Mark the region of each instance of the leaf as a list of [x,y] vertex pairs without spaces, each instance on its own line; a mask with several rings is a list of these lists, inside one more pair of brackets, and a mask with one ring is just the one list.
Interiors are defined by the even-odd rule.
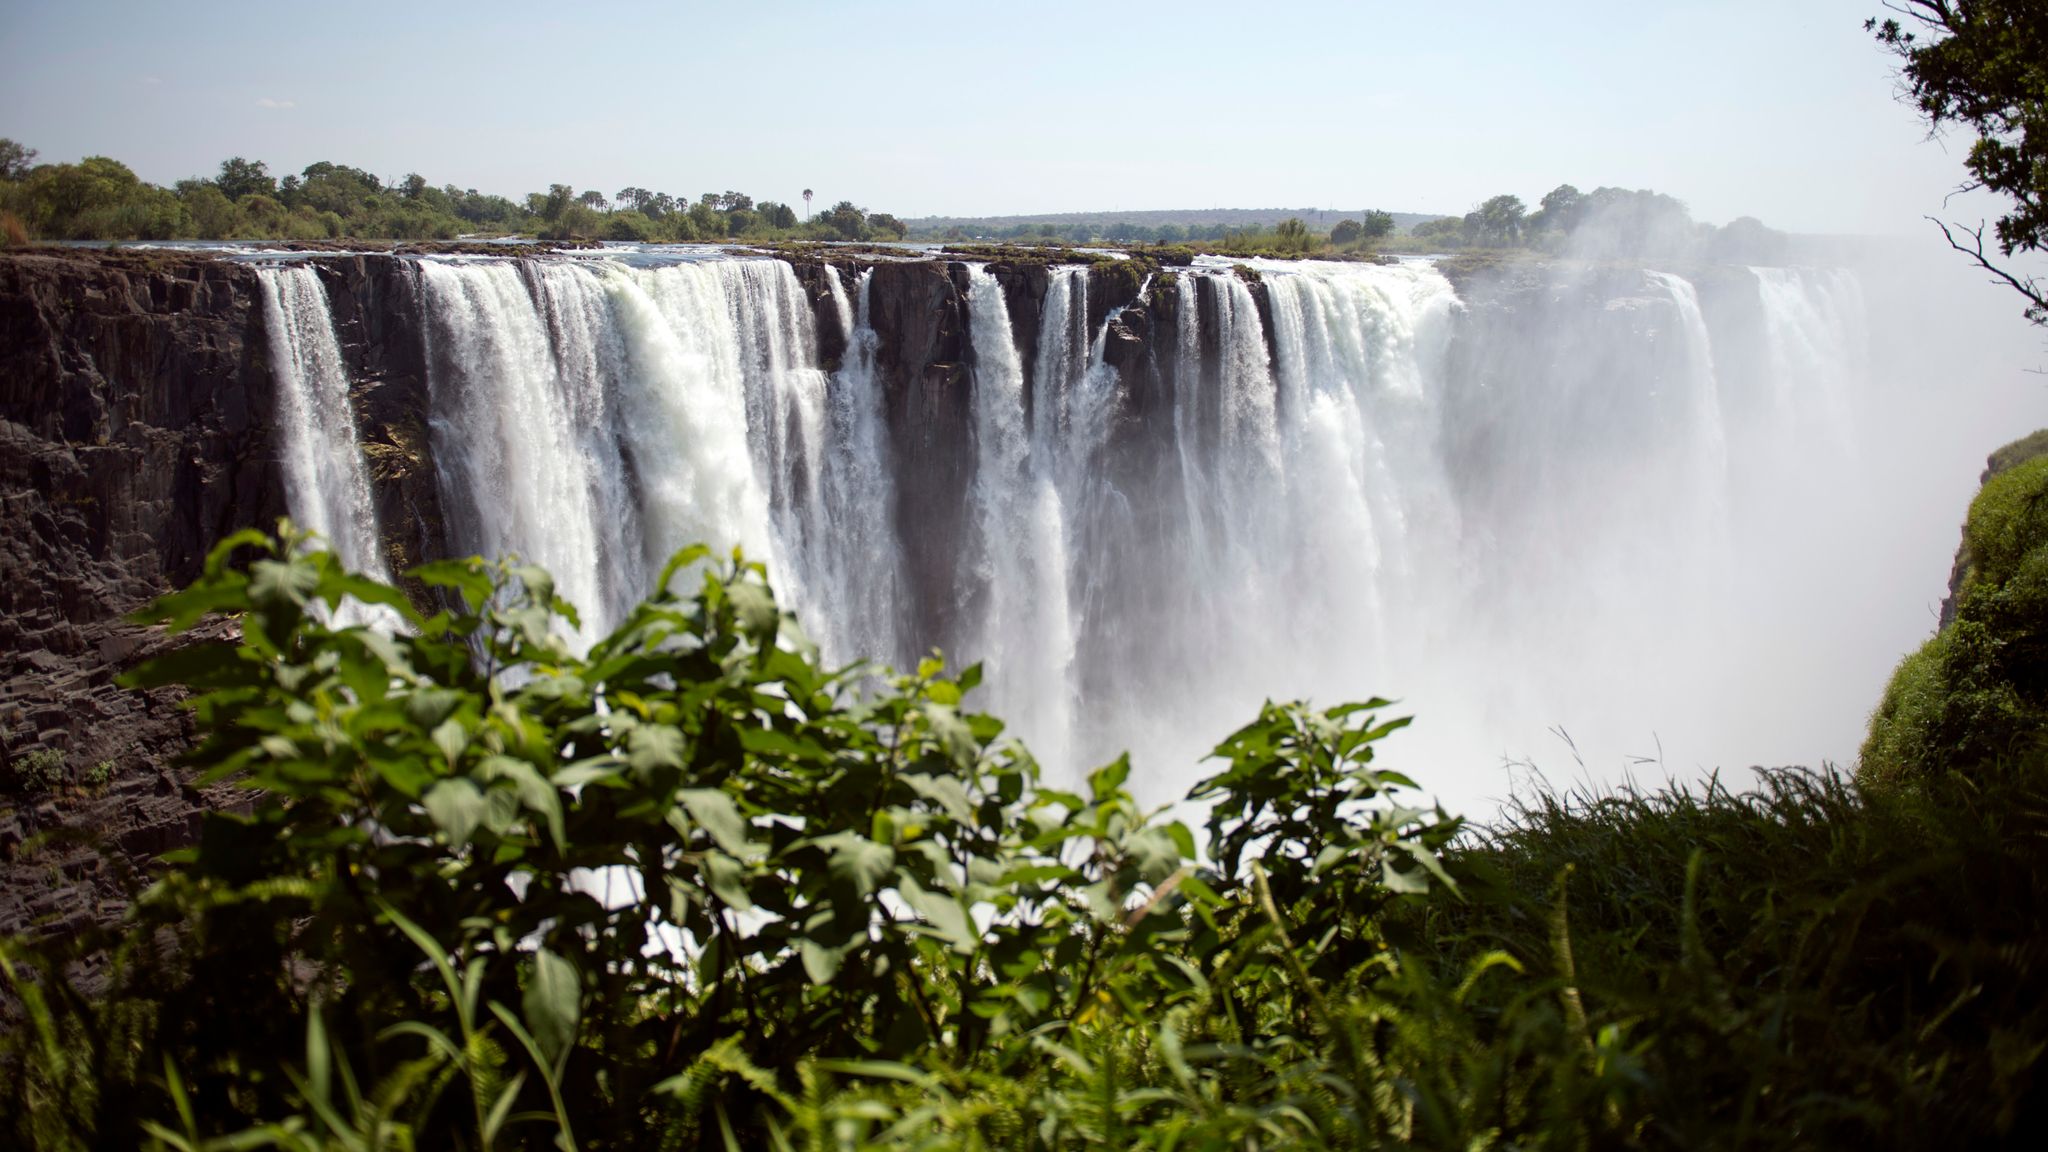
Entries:
[[220,578],[203,580],[186,589],[160,597],[128,618],[131,622],[141,624],[164,623],[172,633],[182,632],[212,613],[238,611],[248,606],[247,579],[238,572]]
[[468,732],[460,722],[452,719],[444,721],[435,727],[431,734],[431,740],[442,753],[448,765],[452,767],[460,760],[461,755],[468,743]]
[[736,856],[746,857],[753,853],[754,846],[749,835],[749,825],[730,795],[715,789],[685,789],[678,792],[678,798],[694,820],[708,832],[721,849]]
[[319,574],[311,595],[337,608],[346,599],[351,598],[362,604],[386,607],[415,629],[422,623],[417,611],[401,591],[364,575],[346,572],[337,565]]
[[551,783],[532,764],[508,756],[491,756],[478,767],[477,776],[485,781],[508,780],[513,784],[520,803],[528,809],[544,817],[552,840],[558,850],[566,847],[564,817],[559,794]]
[[934,703],[925,705],[921,709],[933,733],[952,760],[962,767],[970,766],[979,756],[980,748],[970,727],[953,707]]
[[1129,777],[1131,769],[1129,758],[1127,754],[1118,757],[1115,761],[1096,770],[1089,775],[1088,780],[1093,800],[1100,803],[1112,798]]
[[555,585],[553,577],[546,569],[533,565],[512,566],[508,571],[509,575],[520,582],[533,605],[545,609],[553,604]]
[[386,755],[380,748],[365,751],[365,757],[388,784],[409,799],[418,798],[426,787],[436,779],[436,774],[417,756],[412,754]]
[[844,831],[818,839],[815,843],[829,851],[828,868],[832,875],[852,885],[862,898],[870,897],[889,876],[895,865],[896,854],[891,847],[876,843],[850,831]]
[[429,687],[411,692],[405,699],[406,715],[411,722],[420,728],[430,730],[443,723],[462,704],[466,697],[464,693],[449,688]]
[[765,647],[773,638],[780,619],[780,615],[770,591],[765,585],[740,579],[727,586],[726,593],[735,610],[740,627],[760,645]]
[[935,803],[955,821],[971,827],[976,823],[973,806],[961,781],[956,777],[911,773],[901,777],[901,781],[922,797]]
[[303,607],[319,586],[321,577],[317,568],[300,558],[287,561],[259,560],[252,565],[250,583],[248,589],[250,602],[259,609],[272,610],[288,606]]
[[121,675],[117,682],[127,688],[149,688],[176,684],[203,691],[251,681],[259,670],[256,665],[242,659],[236,645],[209,642],[189,645],[152,658]]
[[1428,891],[1427,876],[1420,870],[1405,872],[1397,870],[1390,859],[1382,859],[1382,876],[1385,887],[1394,892],[1406,894],[1422,894]]
[[573,1041],[580,1016],[581,985],[577,972],[569,960],[544,949],[535,953],[522,1000],[523,1012],[534,1040],[550,1064],[558,1066],[563,1055]]
[[473,558],[444,560],[421,565],[409,570],[406,575],[430,587],[454,589],[461,594],[470,611],[474,612],[489,599],[493,591],[493,581],[488,572],[483,569],[481,560]]
[[700,543],[691,545],[680,550],[671,557],[665,566],[655,587],[655,596],[663,596],[673,594],[672,581],[679,572],[688,567],[708,558],[711,553],[706,545]]
[[627,740],[627,763],[637,774],[644,776],[659,767],[680,768],[685,765],[686,741],[681,729],[668,725],[644,724],[633,729]]
[[437,827],[441,829],[452,847],[467,843],[484,816],[485,802],[483,792],[468,778],[456,778],[441,781],[428,790],[422,798],[422,803]]
[[928,892],[914,879],[906,875],[899,881],[898,892],[937,935],[951,943],[955,950],[970,955],[980,943],[980,935],[974,930],[970,916],[955,897],[949,894]]
[[705,854],[701,871],[707,885],[720,900],[736,910],[747,910],[755,906],[745,886],[746,868],[741,862],[724,853],[713,851]]
[[823,763],[829,760],[829,754],[823,746],[808,738],[790,735],[772,728],[760,727],[742,727],[738,732],[741,744],[748,752],[763,758]]
[[569,789],[590,784],[597,781],[615,778],[621,773],[621,766],[607,757],[598,757],[566,766],[551,777],[551,782],[559,789]]
[[800,941],[798,949],[806,973],[814,984],[826,984],[831,982],[841,969],[844,957],[859,942],[858,938],[846,944],[831,948],[808,937]]
[[1133,835],[1127,843],[1126,853],[1142,878],[1149,883],[1158,883],[1178,869],[1183,858],[1174,837],[1164,828],[1148,827]]

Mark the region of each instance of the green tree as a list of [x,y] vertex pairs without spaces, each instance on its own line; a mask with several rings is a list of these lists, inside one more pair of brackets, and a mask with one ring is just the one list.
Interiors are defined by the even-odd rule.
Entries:
[[551,223],[557,221],[576,199],[573,188],[566,184],[552,184],[535,213]]
[[1395,220],[1391,213],[1381,210],[1371,210],[1366,212],[1361,222],[1361,236],[1367,240],[1380,240],[1391,234],[1395,226]]
[[907,234],[907,226],[893,215],[885,213],[872,213],[867,218],[868,227],[878,234],[885,234],[888,238],[900,240]]
[[1298,217],[1291,217],[1280,222],[1276,227],[1275,232],[1280,250],[1290,252],[1308,252],[1317,246],[1316,238],[1311,234],[1306,224]]
[[224,239],[234,235],[239,218],[234,205],[212,182],[198,179],[179,181],[176,192],[185,210],[193,235],[202,239]]
[[1464,220],[1458,217],[1441,217],[1422,222],[1413,227],[1412,232],[1416,238],[1440,244],[1455,244],[1462,243],[1464,239]]
[[1563,184],[1541,197],[1538,211],[1529,218],[1527,231],[1533,236],[1553,231],[1569,233],[1576,228],[1586,207],[1586,199],[1580,191],[1570,184]]
[[238,200],[252,194],[275,195],[276,183],[269,175],[265,163],[236,156],[222,162],[215,183],[230,200]]
[[856,206],[852,202],[842,200],[827,211],[819,215],[818,220],[828,228],[837,238],[845,240],[859,240],[867,237],[867,218],[865,210]]
[[0,137],[0,180],[12,182],[25,178],[31,169],[38,154],[36,150],[28,148],[9,138]]
[[[1907,96],[1935,130],[1956,123],[1978,134],[1966,162],[1971,186],[1995,192],[2011,201],[2011,210],[1995,222],[1996,249],[2006,258],[2048,247],[2048,7],[2035,0],[1903,0],[1890,6],[1904,18],[1871,18],[1865,26],[1902,61]],[[2020,276],[1994,263],[1986,249],[1985,226],[1969,227],[1937,221],[1950,245],[2002,280],[2026,298],[2028,319],[2048,326],[2048,290],[2037,278]]]
[[1512,246],[1520,241],[1525,221],[1525,206],[1518,196],[1500,195],[1489,199],[1464,218],[1464,229],[1468,239],[1483,246],[1496,247]]
[[1337,246],[1347,246],[1357,243],[1363,235],[1363,226],[1360,221],[1347,218],[1338,222],[1330,231],[1330,241]]

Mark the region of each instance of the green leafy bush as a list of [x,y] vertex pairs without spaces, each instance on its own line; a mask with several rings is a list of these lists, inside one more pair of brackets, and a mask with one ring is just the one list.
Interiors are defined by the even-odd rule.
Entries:
[[[148,1004],[145,1041],[94,1057],[90,1108],[66,1102],[59,1128],[81,1141],[193,1111],[187,1141],[247,1124],[325,1125],[337,1068],[368,1092],[355,1113],[365,1125],[395,1124],[423,1146],[490,1145],[508,1118],[546,1116],[562,1133],[699,1132],[710,1122],[759,1132],[761,1104],[820,1058],[894,1057],[931,1070],[1003,1070],[1038,1058],[1040,1042],[1100,1013],[1186,994],[1204,977],[1173,957],[1218,948],[1232,888],[1199,864],[1191,831],[1140,810],[1125,788],[1127,761],[1094,772],[1083,793],[1052,789],[995,720],[960,709],[978,673],[947,679],[936,660],[861,695],[862,669],[827,672],[754,567],[686,551],[668,567],[657,594],[581,658],[561,638],[575,616],[540,570],[463,561],[430,564],[409,574],[455,606],[424,617],[396,590],[341,572],[331,557],[247,532],[221,545],[194,587],[160,601],[150,616],[180,630],[221,611],[241,617],[240,642],[189,646],[141,670],[135,684],[189,684],[203,737],[194,758],[252,791],[251,812],[208,814],[200,836],[135,903],[123,958],[128,982],[80,1020]],[[1290,706],[1240,735],[1238,761],[1203,793],[1225,799],[1262,767],[1303,760],[1284,795],[1261,792],[1261,814],[1304,804],[1276,834],[1344,847],[1348,891],[1374,889],[1383,856],[1403,885],[1451,825],[1403,809],[1315,810],[1318,796],[1371,797],[1387,785],[1364,765],[1379,731],[1348,711],[1326,716]],[[396,635],[325,625],[323,612],[349,598],[389,608],[406,622]],[[1305,891],[1306,845],[1275,865],[1281,892]],[[711,1052],[759,1075],[707,1082],[700,1061]],[[134,1109],[152,1078],[171,1109]],[[665,591],[702,572],[694,597]]]
[[[579,657],[564,641],[576,618],[542,571],[473,560],[430,564],[409,575],[448,603],[433,615],[293,542],[244,533],[214,552],[200,581],[149,613],[176,629],[223,612],[240,619],[240,641],[184,647],[140,672],[135,682],[190,684],[208,774],[249,788],[248,810],[209,814],[196,846],[167,857],[117,930],[0,943],[18,1027],[0,1033],[0,1130],[21,1147],[334,1148],[1204,1149],[2013,1146],[2047,1119],[2035,1071],[2048,1044],[2040,907],[2048,898],[2048,773],[2037,756],[1871,798],[1837,775],[1766,774],[1761,791],[1540,797],[1482,830],[1400,803],[1411,782],[1374,764],[1379,744],[1403,725],[1380,700],[1326,710],[1274,703],[1217,747],[1218,770],[1190,793],[1208,837],[1136,804],[1121,758],[1062,790],[990,719],[962,707],[978,676],[926,662],[907,677],[823,666],[754,566],[686,551],[620,628]],[[394,636],[323,622],[350,596],[403,618]]]

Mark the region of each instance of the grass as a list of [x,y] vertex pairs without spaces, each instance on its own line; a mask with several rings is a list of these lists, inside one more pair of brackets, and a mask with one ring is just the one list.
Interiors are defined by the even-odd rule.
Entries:
[[2047,1118],[2036,1072],[2048,1031],[2048,1000],[2039,992],[2048,940],[2038,914],[2048,891],[2048,760],[2038,753],[1987,765],[1974,774],[1942,773],[1912,792],[1867,793],[1839,773],[1771,772],[1753,792],[1670,790],[1536,798],[1446,862],[1473,899],[1437,908],[1411,925],[1447,972],[1484,950],[1500,948],[1535,970],[1557,972],[1554,925],[1568,923],[1574,984],[1593,1030],[1614,1026],[1630,1038],[1639,1074],[1633,1101],[1655,1143],[1679,1146],[1956,1146],[2001,1141]]

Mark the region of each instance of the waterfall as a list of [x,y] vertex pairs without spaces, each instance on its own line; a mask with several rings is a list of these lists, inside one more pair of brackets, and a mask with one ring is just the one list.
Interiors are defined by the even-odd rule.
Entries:
[[427,261],[419,266],[427,307],[432,415],[430,431],[442,502],[455,551],[493,557],[516,555],[553,573],[558,592],[584,614],[577,638],[585,646],[600,635],[614,597],[605,596],[593,462],[576,434],[568,392],[558,378],[558,357],[538,299],[546,290],[546,271],[535,269],[531,284],[519,264]]
[[1795,434],[1824,439],[1837,451],[1852,452],[1855,440],[1852,388],[1866,376],[1864,305],[1860,282],[1848,271],[1760,267],[1748,269],[1756,279],[1763,310],[1775,423]]
[[769,564],[785,597],[808,616],[822,615],[811,573],[831,567],[819,558],[833,522],[827,507],[827,380],[817,365],[808,304],[788,265],[779,261],[717,261],[635,269],[607,261],[468,262],[428,260],[420,265],[428,309],[434,444],[454,547],[487,555],[516,553],[555,572],[559,592],[583,609],[582,644],[601,636],[642,596],[674,550],[701,540],[718,552],[737,546]]
[[902,616],[902,574],[895,520],[896,495],[881,384],[876,369],[878,337],[869,323],[872,269],[859,275],[856,305],[850,301],[837,267],[825,266],[835,308],[848,341],[840,369],[830,382],[828,394],[829,437],[823,460],[823,545],[814,565],[815,613],[805,623],[818,635],[828,657],[837,662],[868,659],[907,665],[917,656],[905,640],[911,629]]
[[[1091,308],[1089,268],[1049,268],[1033,344],[1020,348],[1003,282],[985,265],[957,269],[965,392],[896,379],[874,305],[877,274],[820,265],[809,280],[781,259],[416,258],[428,359],[432,443],[450,548],[541,563],[584,614],[578,645],[615,626],[677,548],[698,541],[760,558],[829,661],[912,661],[936,644],[987,669],[979,706],[1004,718],[1058,778],[1130,748],[1148,797],[1178,796],[1203,752],[1267,698],[1345,699],[1399,690],[1426,721],[1408,745],[1460,766],[1483,765],[1555,727],[1696,736],[1702,699],[1732,691],[1730,638],[1762,618],[1790,636],[1825,608],[1787,594],[1773,559],[1827,537],[1788,486],[1846,504],[1850,474],[1798,438],[1853,431],[1863,300],[1848,274],[1759,268],[1699,285],[1671,272],[1560,268],[1549,291],[1466,301],[1433,266],[1260,261],[1249,273],[1211,261],[1182,269],[1136,310]],[[375,528],[319,281],[309,269],[270,269],[264,280],[277,361],[295,366],[280,404],[293,512],[375,563]],[[898,521],[899,507],[957,516],[958,534],[910,565],[910,541],[945,524]],[[819,323],[846,336],[837,362],[821,360]],[[913,442],[894,443],[897,418],[923,422]]]
[[[325,291],[313,266],[301,265],[259,268],[269,349],[276,381],[280,461],[290,516],[299,526],[321,535],[346,569],[381,579],[388,579],[372,495],[349,395],[349,386]],[[343,612],[345,623],[370,621],[372,613]]]
[[1033,436],[1038,425],[1052,423],[1052,397],[1039,397],[1037,415],[1027,423],[1025,380],[1001,286],[983,265],[969,265],[967,303],[972,346],[973,434],[976,457],[971,504],[975,530],[973,584],[962,595],[980,598],[966,657],[988,665],[991,710],[1012,718],[1039,756],[1054,764],[1065,763],[1072,738],[1074,632],[1067,591],[1066,531],[1060,498],[1046,456],[1050,444]]

